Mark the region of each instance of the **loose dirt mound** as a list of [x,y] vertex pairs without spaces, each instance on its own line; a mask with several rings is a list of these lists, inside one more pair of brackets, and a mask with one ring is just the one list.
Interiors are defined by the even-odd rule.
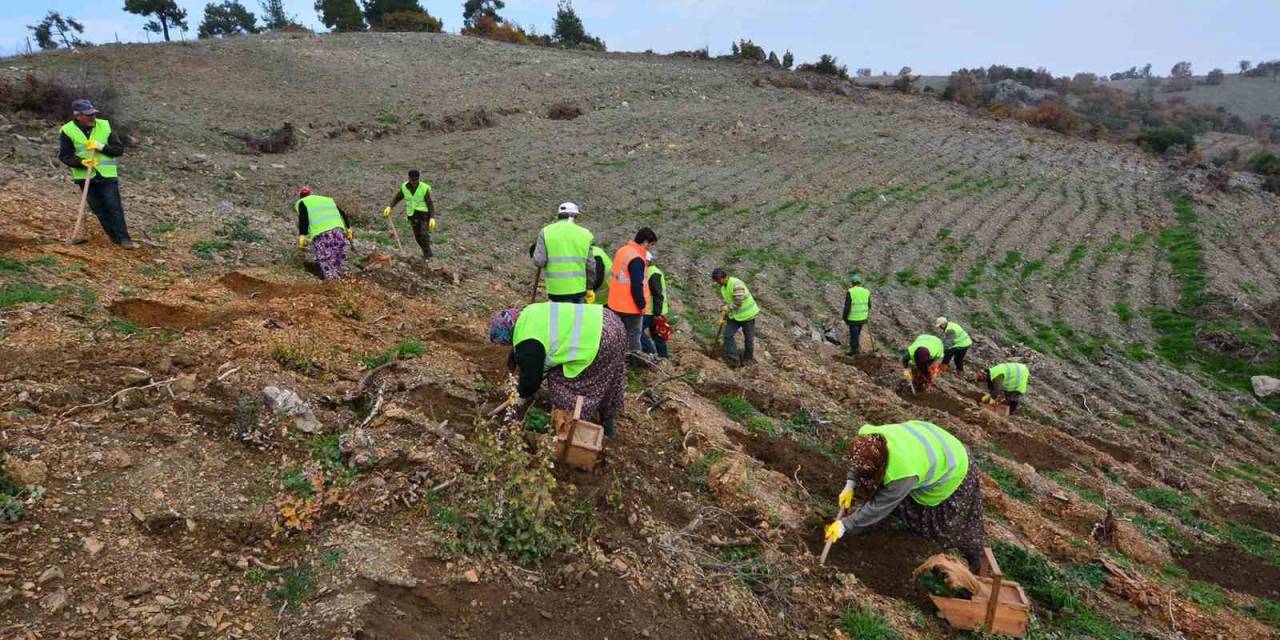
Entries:
[[300,287],[278,284],[250,276],[240,272],[230,272],[219,278],[218,282],[230,290],[238,294],[262,300],[283,297],[289,297],[301,294],[302,290]]
[[762,462],[766,468],[776,471],[790,478],[798,478],[808,491],[821,495],[838,493],[845,481],[846,473],[839,465],[823,455],[805,448],[801,443],[785,438],[770,438],[764,435],[735,433],[731,432],[729,436],[736,443],[745,448],[748,454]]
[[[910,573],[928,557],[942,550],[923,538],[904,530],[897,530],[887,521],[863,536],[846,536],[833,545],[827,559],[827,566],[852,574],[874,591],[883,595],[912,602],[928,610],[932,607],[925,591],[914,584]],[[824,544],[822,528],[826,523],[814,520],[807,523],[806,545],[814,555],[820,555]]]
[[363,628],[355,636],[360,640],[398,640],[402,638],[554,638],[590,640],[605,638],[678,638],[717,640],[761,637],[723,618],[715,618],[694,610],[678,595],[639,591],[615,575],[609,573],[560,581],[553,590],[539,591],[495,584],[423,584],[412,589],[369,582],[365,586],[376,598],[362,613]]
[[1193,578],[1214,583],[1226,588],[1273,600],[1280,600],[1280,568],[1265,561],[1246,554],[1235,548],[1223,545],[1216,547],[1200,547],[1177,561]]
[[173,329],[189,329],[207,325],[209,321],[207,314],[199,311],[145,299],[128,299],[115,302],[106,308],[112,315],[123,318],[143,327],[159,327]]

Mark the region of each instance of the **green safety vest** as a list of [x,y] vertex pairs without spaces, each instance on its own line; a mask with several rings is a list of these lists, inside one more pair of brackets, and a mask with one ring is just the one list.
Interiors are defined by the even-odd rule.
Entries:
[[601,283],[595,290],[595,299],[594,304],[603,306],[607,304],[612,271],[612,259],[600,246],[592,245],[591,250],[591,254],[588,263],[593,269],[595,259],[600,258],[603,263],[603,271]]
[[931,359],[938,359],[942,357],[944,353],[944,347],[941,339],[931,334],[924,334],[917,337],[915,341],[908,347],[907,352],[908,358],[914,362],[915,353],[919,348],[923,347],[927,348]]
[[951,348],[963,348],[970,347],[973,342],[971,338],[961,326],[953,322],[948,322],[944,330],[944,334],[947,332],[954,332],[956,338]]
[[[111,129],[109,121],[103,118],[96,118],[95,124],[89,136],[85,135],[74,120],[65,124],[61,130],[73,143],[76,156],[82,159],[88,159],[90,155],[86,142],[91,139],[98,143],[100,147],[105,147],[109,140]],[[118,174],[117,159],[102,154],[101,149],[95,152],[93,157],[99,161],[95,174],[105,178],[116,178]],[[88,170],[82,167],[72,167],[71,172],[74,180],[82,180],[86,178]]]
[[653,300],[651,295],[648,306],[646,306],[645,315],[657,315],[664,316],[668,314],[669,308],[668,291],[664,272],[656,266],[649,265],[646,275],[646,281],[654,275],[658,275],[663,302],[662,308],[656,314],[653,308]]
[[868,320],[869,315],[869,306],[870,294],[869,290],[861,286],[853,286],[848,291],[850,298],[850,309],[847,321],[855,322]]
[[572,295],[586,292],[587,287],[586,268],[591,254],[590,249],[593,239],[593,233],[566,218],[546,226],[542,232],[547,255],[547,264],[545,268],[547,293],[551,295]]
[[401,191],[405,204],[405,212],[407,216],[411,216],[418,211],[427,212],[426,201],[426,196],[430,193],[431,189],[430,185],[420,180],[416,193],[411,193],[408,188],[408,182],[401,183]]
[[[739,322],[749,321],[758,315],[759,310],[750,291],[740,279],[735,277],[728,277],[726,283],[720,290],[721,296],[725,303],[730,309],[728,317]],[[733,293],[735,289],[740,284],[746,293],[740,308],[734,309]]]
[[1015,392],[1025,394],[1029,379],[1029,368],[1023,363],[1004,363],[992,367],[987,371],[991,380],[1003,376],[1002,389],[1007,392]]
[[932,423],[921,421],[909,421],[904,423],[878,426],[866,425],[859,429],[858,435],[878,434],[886,439],[888,458],[883,484],[887,484],[914,475],[918,479],[910,495],[919,504],[931,507],[938,505],[950,497],[965,479],[969,469],[969,458],[965,445],[951,434]]
[[547,370],[561,365],[565,378],[574,379],[593,363],[598,353],[603,329],[603,307],[595,305],[543,302],[528,305],[519,313],[513,332],[513,346],[531,338],[542,344],[546,353],[544,365]]
[[294,210],[298,213],[300,204],[305,204],[308,212],[308,238],[312,239],[321,234],[335,228],[346,228],[336,203],[332,198],[316,195],[310,195],[295,201]]

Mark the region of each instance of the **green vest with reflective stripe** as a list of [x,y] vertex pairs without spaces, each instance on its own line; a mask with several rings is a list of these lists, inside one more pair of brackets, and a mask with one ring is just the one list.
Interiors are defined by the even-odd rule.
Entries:
[[336,203],[332,198],[316,195],[310,195],[296,201],[294,206],[295,212],[299,211],[299,204],[305,204],[308,216],[308,238],[313,239],[324,232],[337,228],[346,228]]
[[551,295],[572,295],[586,292],[587,287],[586,269],[590,254],[590,249],[593,239],[591,232],[566,218],[543,228],[543,239],[547,255],[547,264],[545,268],[547,293]]
[[938,359],[942,357],[944,353],[944,347],[941,339],[931,334],[924,334],[917,337],[915,341],[908,347],[907,352],[908,358],[914,361],[916,350],[922,347],[927,348],[931,359]]
[[[735,277],[728,277],[726,282],[720,291],[725,304],[730,308],[728,317],[736,321],[743,322],[753,319],[758,315],[759,310],[750,291],[740,279]],[[734,296],[734,291],[737,286],[741,286],[745,293],[741,306],[735,309]]]
[[883,484],[887,484],[914,475],[918,480],[910,495],[919,504],[930,507],[937,506],[951,496],[963,481],[969,471],[969,458],[965,446],[954,436],[937,426],[923,421],[910,421],[905,423],[878,426],[866,425],[859,430],[858,435],[878,434],[886,439],[888,458]]
[[861,286],[853,286],[847,291],[850,298],[850,309],[847,321],[853,322],[866,321],[869,316],[869,306],[870,294],[869,290]]
[[660,289],[662,293],[663,304],[661,309],[655,312],[653,308],[653,297],[651,294],[648,306],[646,306],[645,315],[659,315],[664,316],[668,314],[669,308],[668,293],[664,271],[655,266],[649,265],[646,275],[646,281],[656,274],[659,279]]
[[972,346],[972,339],[962,327],[956,323],[949,321],[944,330],[944,334],[947,332],[952,332],[956,335],[952,348],[964,348]]
[[[74,120],[65,124],[60,131],[70,139],[74,146],[76,156],[82,159],[90,158],[90,152],[86,147],[87,141],[91,139],[98,143],[100,147],[105,147],[109,140],[111,129],[109,121],[102,118],[96,118],[94,127],[87,138]],[[98,165],[95,174],[105,178],[114,178],[118,176],[116,159],[102,154],[100,149],[92,156],[98,160]],[[88,170],[82,167],[71,167],[73,179],[82,180],[86,178]]]
[[427,212],[426,197],[431,190],[430,185],[420,180],[416,192],[411,193],[408,188],[408,182],[402,183],[401,189],[401,193],[405,203],[405,212],[407,216],[411,216],[418,211]]
[[991,380],[1003,376],[1002,390],[1009,392],[1015,392],[1025,394],[1029,379],[1029,368],[1023,363],[1004,363],[992,367],[987,371]]
[[513,332],[513,345],[531,339],[542,344],[546,354],[544,363],[546,370],[561,365],[565,377],[570,379],[576,378],[594,361],[598,353],[603,329],[603,307],[596,305],[544,302],[527,305],[519,314]]
[[595,299],[594,304],[603,306],[607,304],[612,272],[612,258],[600,247],[592,244],[589,262],[594,269],[594,262],[596,258],[600,258],[603,263],[603,273],[601,283],[595,290]]

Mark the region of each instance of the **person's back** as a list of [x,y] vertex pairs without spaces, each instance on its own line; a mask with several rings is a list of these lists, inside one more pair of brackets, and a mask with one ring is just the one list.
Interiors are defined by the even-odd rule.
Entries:
[[533,262],[544,269],[548,296],[552,301],[583,303],[588,287],[587,273],[591,262],[591,247],[594,237],[590,231],[576,223],[577,207],[571,203],[560,204],[559,219],[541,230],[532,255]]

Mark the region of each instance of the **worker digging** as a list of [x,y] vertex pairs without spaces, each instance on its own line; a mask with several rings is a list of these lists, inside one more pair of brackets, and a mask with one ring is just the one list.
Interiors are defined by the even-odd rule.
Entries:
[[921,334],[911,343],[902,356],[902,363],[909,375],[908,379],[916,390],[924,390],[933,383],[937,370],[936,366],[944,354],[944,347],[942,339],[930,334]]
[[557,221],[542,228],[530,252],[531,260],[545,276],[548,300],[559,302],[583,303],[588,300],[588,281],[591,264],[591,248],[594,238],[591,232],[575,222],[579,214],[579,207],[570,201],[560,204],[557,210]]
[[339,207],[333,198],[314,194],[311,187],[305,185],[299,189],[298,198],[293,205],[297,218],[299,251],[304,251],[309,243],[314,247],[316,257],[323,279],[327,280],[340,277],[346,262],[348,244],[354,239],[349,217]]
[[985,403],[993,404],[999,401],[995,400],[996,394],[1002,394],[1004,403],[1008,406],[1010,415],[1016,413],[1029,382],[1029,369],[1027,365],[1020,363],[1002,363],[979,372],[977,381],[986,383],[987,391],[982,400]]
[[954,361],[954,366],[957,373],[963,375],[964,369],[965,357],[973,342],[968,333],[958,324],[943,317],[938,317],[935,321],[935,327],[942,332],[943,352],[942,366],[950,366]]
[[[754,364],[754,351],[755,321],[760,311],[747,285],[740,278],[729,276],[723,268],[717,267],[711,272],[711,277],[717,286],[722,301],[720,326],[725,361],[731,368]],[[736,334],[740,329],[743,334],[743,350],[740,358],[736,344]]]
[[647,271],[647,285],[650,292],[649,301],[643,320],[642,348],[645,354],[652,354],[664,359],[670,357],[668,341],[671,333],[671,328],[668,322],[669,304],[665,273],[650,261]]
[[408,171],[408,180],[402,183],[390,203],[383,211],[383,217],[389,220],[393,209],[401,200],[405,201],[404,212],[410,223],[415,239],[421,250],[424,259],[430,259],[432,255],[430,233],[436,229],[435,207],[432,200],[430,184],[420,180],[420,173],[417,169]]
[[100,113],[87,98],[71,102],[73,118],[60,129],[58,159],[71,170],[73,182],[82,193],[81,209],[70,242],[79,243],[86,241],[81,232],[84,202],[92,210],[109,239],[122,248],[132,250],[135,246],[130,237],[120,196],[117,158],[124,153],[123,144],[107,119],[99,117]]
[[936,543],[943,549],[959,549],[973,573],[979,571],[984,543],[982,495],[977,467],[972,465],[965,445],[949,432],[931,423],[913,420],[899,424],[863,425],[848,447],[849,470],[846,483],[836,499],[842,512],[853,507],[855,495],[868,498],[847,516],[834,520],[824,530],[824,539],[831,544],[845,536],[865,533],[892,515],[898,516],[912,532]]
[[489,338],[492,343],[512,346],[507,368],[518,372],[516,395],[510,403],[519,408],[531,402],[545,378],[552,408],[573,412],[578,395],[584,398],[581,419],[600,423],[608,437],[614,435],[616,419],[623,411],[626,373],[625,366],[626,331],[620,319],[605,307],[598,305],[549,302],[538,302],[519,309],[506,309],[495,312],[490,320]]

